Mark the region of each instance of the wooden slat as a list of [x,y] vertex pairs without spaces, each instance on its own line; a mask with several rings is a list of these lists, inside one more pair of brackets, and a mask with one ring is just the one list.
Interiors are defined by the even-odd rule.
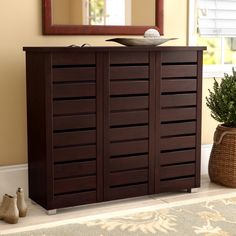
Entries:
[[173,180],[169,180],[161,181],[160,184],[160,192],[174,191],[177,190],[193,188],[195,187],[195,179],[194,177],[190,177],[188,178],[184,178]]
[[65,179],[55,180],[54,183],[54,194],[60,194],[73,192],[77,192],[81,191],[88,190],[96,189],[96,177],[94,176],[89,176],[87,177],[81,177],[77,178]]
[[109,177],[110,185],[111,186],[123,185],[127,184],[131,184],[145,182],[148,180],[148,171],[147,169],[145,170],[140,170],[128,171],[115,173],[111,173]]
[[197,92],[198,90],[197,97],[197,124],[196,129],[198,130],[196,140],[196,183],[195,181],[196,187],[200,187],[201,177],[201,133],[202,127],[201,122],[202,118],[202,97],[203,99],[202,92],[202,79],[203,61],[203,53],[202,51],[198,51],[198,61],[197,80]]
[[[28,144],[28,172],[30,181],[29,182],[29,197],[39,204],[44,207],[48,207],[48,199],[46,195],[51,198],[53,194],[52,191],[53,178],[51,178],[53,168],[51,168],[52,161],[51,163],[52,127],[51,123],[52,115],[52,100],[51,93],[52,85],[50,76],[51,76],[51,53],[35,53],[27,52],[26,57],[26,61],[27,69],[26,67],[27,99],[27,112]],[[13,66],[7,70],[11,73],[17,73],[14,65],[9,61]],[[17,103],[19,99],[18,95],[14,92],[10,95],[11,99],[15,97]],[[16,150],[16,147],[12,142],[10,151],[15,151],[17,156],[19,154]],[[8,181],[6,178],[5,182],[1,177],[1,187],[4,181],[8,186]],[[5,88],[1,81],[2,95]],[[17,121],[16,126],[21,126],[16,114]],[[2,142],[1,144],[2,150],[6,148],[8,149]],[[5,135],[1,127],[2,137],[8,135],[7,132]],[[1,118],[4,113],[2,105]],[[18,138],[23,142],[23,136]],[[7,128],[6,124],[2,119],[3,124]],[[10,104],[8,106],[11,110],[12,108]],[[15,83],[11,86],[17,86]],[[3,159],[1,155],[1,164]],[[17,182],[18,178],[13,180]],[[4,63],[3,58],[1,63]],[[15,58],[15,54],[12,59]]]
[[166,65],[162,66],[162,77],[164,78],[181,77],[193,77],[197,76],[197,65]]
[[134,79],[146,79],[148,78],[149,70],[148,66],[123,66],[121,67],[110,67],[110,80],[117,80]]
[[196,159],[196,150],[194,149],[192,150],[176,151],[172,152],[162,153],[160,155],[160,165],[176,164],[179,163],[195,161]]
[[110,141],[119,141],[126,140],[141,139],[148,138],[148,126],[139,126],[137,127],[132,127],[118,128],[114,128],[110,129]]
[[53,53],[52,56],[52,63],[54,66],[57,65],[69,65],[67,66],[74,65],[94,65],[95,63],[95,53],[93,52],[79,52],[81,53],[71,52],[72,51],[65,53]]
[[166,51],[162,53],[162,63],[177,63],[192,62],[197,62],[197,52],[195,51]]
[[161,98],[161,107],[170,107],[183,106],[187,106],[196,105],[196,95],[195,93],[193,94],[188,94],[166,95],[162,95]]
[[54,101],[53,104],[53,114],[56,115],[76,114],[86,113],[90,113],[95,112],[96,108],[95,99],[85,99],[81,100],[68,100]]
[[63,164],[58,164],[54,165],[54,179],[63,178],[84,176],[87,175],[95,175],[96,173],[96,161],[89,161],[85,162],[75,162]]
[[135,96],[135,97],[111,98],[110,101],[110,109],[112,112],[117,111],[124,110],[147,109],[148,107],[148,96]]
[[185,120],[196,119],[196,108],[178,108],[174,109],[162,109],[161,112],[161,121],[172,121]]
[[[149,72],[150,76],[150,86],[149,91],[150,89],[149,98],[149,132],[149,154],[148,152],[149,158],[149,162],[148,166],[149,176],[148,182],[149,188],[148,187],[149,194],[154,194],[155,192],[155,178],[158,178],[158,174],[156,172],[156,166],[159,166],[158,160],[156,155],[158,152],[157,147],[157,143],[156,139],[157,137],[156,132],[156,128],[160,125],[159,118],[159,113],[158,116],[156,111],[160,109],[159,106],[160,102],[157,100],[160,100],[159,94],[160,74],[161,71],[159,67],[161,63],[157,63],[157,61],[161,60],[161,53],[158,53],[150,52],[149,56],[150,56],[149,60],[150,60],[150,68]],[[158,93],[158,97],[157,99],[157,95]]]
[[[150,157],[149,167],[150,173],[150,179],[151,177],[152,179],[151,174],[154,175],[154,179],[152,182],[154,182],[154,193],[158,193],[159,191],[159,180],[160,182],[159,171],[160,165],[158,156],[160,152],[160,148],[159,141],[160,140],[159,133],[159,129],[161,121],[160,116],[161,106],[160,106],[161,84],[161,63],[162,53],[156,53],[152,56],[154,56],[153,61],[154,59],[153,65],[150,67],[153,69],[154,77],[154,84],[155,90],[153,96],[154,94],[154,101],[150,101],[153,105],[149,104],[151,105],[150,111],[152,111],[153,112],[149,115],[153,117],[148,119],[153,119],[153,125],[149,128],[153,130],[149,133],[153,136],[151,137],[150,138],[149,147],[150,147],[149,151]],[[150,93],[150,98],[152,97]],[[154,165],[154,168],[151,166]],[[152,88],[149,89],[152,90]],[[150,184],[149,187],[150,189]]]
[[96,131],[94,130],[90,130],[86,131],[75,131],[71,132],[55,133],[53,135],[53,145],[57,147],[64,146],[75,145],[88,144],[92,144],[96,143]]
[[110,145],[110,155],[113,156],[121,155],[134,154],[143,153],[148,152],[148,141],[144,140],[146,141],[134,141],[130,142],[112,143]]
[[96,158],[96,146],[94,145],[89,145],[87,146],[74,147],[66,148],[58,148],[53,150],[54,162],[75,161],[78,160],[83,160],[87,159]]
[[110,55],[110,63],[113,64],[121,64],[121,65],[125,64],[142,63],[148,63],[149,59],[149,55],[147,51],[145,52],[111,52]]
[[160,149],[163,150],[171,150],[185,148],[192,148],[196,146],[196,137],[194,134],[193,136],[189,136],[165,138],[161,138],[160,141]]
[[96,115],[75,115],[73,116],[58,116],[53,118],[53,129],[56,130],[63,130],[71,129],[90,128],[95,128],[96,124]]
[[[101,178],[103,182],[102,187],[101,185],[102,190],[100,190],[102,194],[102,200],[109,200],[108,196],[107,198],[109,186],[109,179],[108,179],[110,171],[109,168],[110,146],[109,133],[110,123],[109,125],[110,107],[110,102],[111,98],[109,97],[110,93],[109,69],[110,66],[110,53],[106,55],[108,57],[104,60],[105,62],[106,69],[102,71],[102,78],[103,83],[102,90],[103,91],[101,96],[102,102],[102,111],[101,121],[102,121],[101,125],[103,130],[102,131],[102,137],[101,145],[103,146],[98,146],[98,150],[101,150],[102,154],[100,157],[100,161],[102,170],[101,175],[102,173],[102,178]],[[104,64],[101,64],[102,68],[104,68]]]
[[96,78],[97,82],[96,91],[96,130],[97,138],[96,147],[97,145],[96,152],[96,173],[97,171],[96,177],[97,201],[100,202],[104,200],[104,183],[105,167],[104,163],[105,155],[104,149],[105,144],[104,140],[107,129],[105,124],[108,119],[107,114],[108,94],[106,90],[109,86],[108,79],[109,57],[108,52],[104,53],[105,52],[96,52]]
[[147,81],[129,81],[121,82],[113,81],[115,82],[111,82],[110,87],[110,94],[113,95],[122,95],[143,94],[147,94],[149,91],[149,82]]
[[181,123],[163,124],[161,124],[160,129],[160,136],[180,135],[185,134],[191,134],[196,133],[196,122],[181,122]]
[[173,79],[169,80],[162,80],[161,83],[161,91],[162,93],[173,92],[171,93],[178,92],[192,92],[197,90],[197,83],[196,79]]
[[181,177],[193,175],[195,174],[195,164],[182,164],[184,165],[169,166],[161,167],[160,170],[160,178],[161,180],[170,178]]
[[116,158],[110,159],[110,171],[112,172],[128,170],[140,168],[143,168],[148,167],[148,155],[142,155],[138,156],[134,156],[128,157]]
[[79,205],[93,203],[97,202],[97,195],[96,191],[90,191],[86,192],[76,193],[70,194],[66,194],[55,196],[54,195],[53,202],[53,208],[55,209],[63,207],[67,207]]
[[125,198],[141,196],[148,194],[148,184],[140,184],[136,185],[132,185],[130,186],[118,187],[109,189],[109,199],[112,200],[116,199]]
[[95,81],[95,67],[72,67],[70,68],[55,68],[52,70],[53,76],[52,75],[53,81],[54,82],[60,82],[83,81]]
[[91,97],[96,95],[95,91],[96,85],[93,83],[84,83],[80,84],[76,83],[71,83],[69,84],[54,84],[53,89],[53,97],[56,98],[61,98],[80,97]]
[[143,124],[148,123],[148,111],[134,111],[132,112],[121,112],[111,113],[110,116],[110,125],[113,126],[123,125],[136,124]]

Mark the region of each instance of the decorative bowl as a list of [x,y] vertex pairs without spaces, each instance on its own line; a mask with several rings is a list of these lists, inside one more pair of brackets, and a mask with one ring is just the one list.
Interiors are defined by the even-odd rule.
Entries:
[[176,38],[164,38],[160,37],[158,38],[114,38],[106,40],[107,41],[111,41],[119,43],[126,46],[157,46],[162,44],[168,41],[178,39]]

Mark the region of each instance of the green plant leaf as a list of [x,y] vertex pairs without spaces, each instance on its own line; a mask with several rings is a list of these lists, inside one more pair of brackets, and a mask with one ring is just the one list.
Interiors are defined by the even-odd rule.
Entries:
[[225,74],[220,84],[217,82],[215,78],[214,79],[213,90],[207,90],[209,91],[209,95],[206,99],[206,105],[210,108],[211,112],[211,116],[217,121],[224,124],[225,126],[232,127],[236,127],[236,72],[234,68],[232,68],[233,73],[232,74],[232,75]]

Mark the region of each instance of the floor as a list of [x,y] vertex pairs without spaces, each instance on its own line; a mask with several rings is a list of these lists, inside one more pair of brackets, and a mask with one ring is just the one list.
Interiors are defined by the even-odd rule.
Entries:
[[236,196],[236,189],[228,188],[214,184],[210,182],[208,176],[203,176],[201,183],[201,188],[192,190],[192,193],[181,192],[169,193],[154,195],[146,196],[135,198],[102,203],[86,205],[77,207],[62,209],[58,210],[57,214],[52,216],[47,215],[45,210],[38,205],[33,203],[29,200],[27,201],[29,209],[28,216],[24,218],[20,218],[18,224],[14,225],[10,225],[0,220],[0,234],[9,232],[13,230],[15,231],[22,230],[27,227],[38,227],[39,224],[45,224],[54,223],[60,224],[60,221],[71,220],[80,218],[83,219],[92,219],[97,217],[108,216],[110,217],[114,215],[124,214],[125,211],[133,212],[140,211],[140,209],[144,209],[161,206],[161,207],[169,205],[180,202],[187,201],[196,202],[205,198],[211,197],[216,198],[223,195],[232,195]]

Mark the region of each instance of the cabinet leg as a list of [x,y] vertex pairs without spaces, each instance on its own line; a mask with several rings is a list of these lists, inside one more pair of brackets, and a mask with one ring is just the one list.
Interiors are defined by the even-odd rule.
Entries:
[[57,209],[53,209],[51,210],[47,210],[47,214],[50,215],[56,215],[57,213]]
[[189,187],[187,190],[188,193],[191,193],[192,191],[191,187],[190,189]]

